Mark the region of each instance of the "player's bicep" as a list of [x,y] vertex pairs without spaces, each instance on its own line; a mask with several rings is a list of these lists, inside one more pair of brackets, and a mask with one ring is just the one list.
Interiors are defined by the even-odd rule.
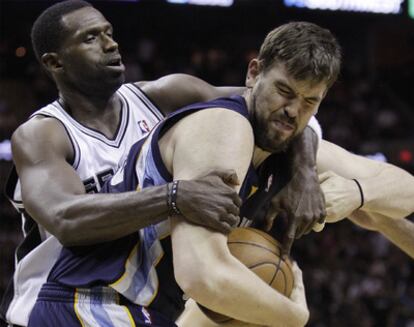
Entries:
[[20,181],[23,199],[25,207],[32,216],[41,223],[47,225],[52,223],[48,218],[56,205],[69,194],[79,194],[84,192],[84,188],[82,183],[72,167],[67,163],[66,159],[72,152],[70,141],[61,126],[56,125],[56,122],[45,121],[41,122],[33,122],[16,131],[12,139],[12,147],[13,155]]
[[172,247],[174,255],[173,263],[175,276],[179,284],[183,289],[187,289],[200,282],[200,280],[204,280],[203,274],[209,272],[211,267],[215,267],[219,263],[220,259],[229,254],[227,244],[227,239],[226,235],[205,228],[201,226],[192,224],[179,217],[173,217],[171,220],[171,235]]

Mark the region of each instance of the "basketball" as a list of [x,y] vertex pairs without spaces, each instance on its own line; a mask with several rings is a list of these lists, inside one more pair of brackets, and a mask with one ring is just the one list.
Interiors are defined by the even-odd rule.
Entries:
[[[290,259],[282,259],[281,254],[281,247],[280,243],[265,232],[252,228],[237,228],[229,234],[227,243],[231,253],[235,257],[239,260],[269,285],[279,292],[288,297],[290,296],[294,285],[294,277],[292,269],[292,263]],[[198,305],[208,318],[217,323],[223,323],[228,322],[233,319]]]

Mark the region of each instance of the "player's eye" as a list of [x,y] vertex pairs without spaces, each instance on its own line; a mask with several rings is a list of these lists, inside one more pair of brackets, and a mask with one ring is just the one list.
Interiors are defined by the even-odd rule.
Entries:
[[85,38],[84,42],[87,43],[92,43],[96,38],[96,36],[91,34],[88,34]]
[[291,91],[283,88],[278,87],[278,93],[285,97],[292,98],[294,96]]

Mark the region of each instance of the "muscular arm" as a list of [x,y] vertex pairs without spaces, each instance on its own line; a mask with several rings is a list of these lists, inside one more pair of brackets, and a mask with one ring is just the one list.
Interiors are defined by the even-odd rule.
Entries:
[[[341,210],[342,218],[345,217],[359,207],[360,203],[359,191],[355,182],[350,179],[356,178],[361,185],[364,196],[364,205],[362,210],[369,212],[373,212],[393,218],[402,218],[414,212],[414,176],[403,170],[390,164],[375,161],[356,155],[352,154],[341,148],[333,144],[326,141],[322,141],[317,158],[318,169],[320,173],[328,171],[332,171],[342,177],[342,179],[331,179],[332,185],[325,185],[325,190],[332,193],[329,194],[332,202],[339,198],[338,203],[342,206]],[[340,189],[345,189],[347,192],[339,193]],[[341,183],[341,187],[335,187]]]
[[379,232],[408,255],[414,259],[414,223],[407,218],[405,219],[394,219],[379,214],[360,211],[356,211],[348,218],[361,227]]
[[[271,326],[294,326],[303,325],[307,319],[307,310],[274,290],[230,254],[225,236],[207,229],[187,223],[178,217],[172,219],[172,241],[174,257],[174,269],[177,282],[185,293],[201,304],[213,310],[247,322]],[[244,177],[251,159],[253,148],[253,137],[251,129],[247,121],[239,115],[227,110],[207,110],[192,115],[181,121],[164,136],[160,143],[164,161],[176,179],[189,179],[196,178],[212,168],[234,168],[242,181]],[[171,153],[166,149],[174,149]]]
[[159,109],[166,115],[173,111],[193,103],[207,101],[220,97],[229,96],[237,94],[242,94],[245,89],[244,87],[216,87],[194,76],[183,74],[172,74],[150,82],[138,82],[137,84],[156,104]]
[[[158,222],[166,218],[168,212],[165,198],[166,190],[164,186],[149,188],[139,192],[130,192],[119,194],[85,194],[84,187],[79,177],[68,161],[73,155],[71,144],[63,127],[57,120],[49,118],[35,118],[20,127],[14,134],[12,140],[12,147],[14,159],[21,183],[23,201],[26,209],[31,216],[50,233],[58,238],[64,246],[92,244],[103,241],[117,239],[145,226]],[[181,204],[196,203],[195,198],[191,200],[187,197],[198,194],[204,195],[193,188],[188,192],[184,192],[189,184],[183,184],[181,193]],[[198,185],[202,193],[204,185]],[[199,212],[203,211],[198,207]]]

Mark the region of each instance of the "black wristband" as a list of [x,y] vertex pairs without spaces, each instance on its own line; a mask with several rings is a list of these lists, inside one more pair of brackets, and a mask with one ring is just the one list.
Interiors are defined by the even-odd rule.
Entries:
[[359,207],[358,206],[357,210],[361,208],[364,204],[364,196],[362,188],[360,184],[357,179],[353,179],[357,185],[359,190],[361,199],[361,203]]
[[167,183],[167,204],[170,216],[175,215],[181,215],[181,211],[179,209],[177,205],[177,196],[179,180],[176,180],[171,183],[171,189]]

